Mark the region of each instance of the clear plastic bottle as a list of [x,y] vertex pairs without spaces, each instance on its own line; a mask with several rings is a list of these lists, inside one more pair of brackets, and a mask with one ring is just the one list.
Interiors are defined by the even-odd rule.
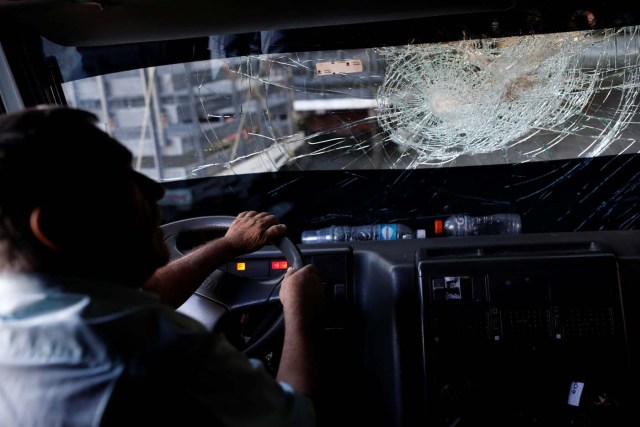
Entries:
[[504,214],[497,214],[481,216],[459,215],[452,215],[445,219],[444,224],[444,234],[448,236],[492,235],[499,234],[521,234],[521,218],[519,214],[506,213]]
[[421,229],[415,231],[409,227],[403,224],[372,224],[368,225],[344,226],[333,225],[329,227],[319,229],[302,231],[301,243],[329,243],[370,240],[397,240],[418,238],[422,238],[426,237],[425,230]]

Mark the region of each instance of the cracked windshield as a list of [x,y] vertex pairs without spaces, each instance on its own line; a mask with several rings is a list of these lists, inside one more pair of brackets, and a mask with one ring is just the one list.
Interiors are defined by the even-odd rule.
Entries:
[[[441,213],[472,212],[470,203],[528,215],[548,213],[556,224],[576,216],[572,206],[540,208],[546,198],[551,207],[559,185],[588,166],[588,158],[622,158],[617,164],[602,163],[600,180],[561,189],[580,203],[588,199],[589,212],[558,227],[562,230],[607,229],[607,215],[617,218],[611,228],[633,228],[637,226],[637,196],[630,204],[628,195],[635,192],[639,169],[618,173],[631,158],[617,155],[638,153],[639,27],[624,27],[606,30],[590,30],[505,37],[486,37],[442,42],[264,54],[230,54],[236,41],[227,37],[208,37],[208,59],[135,69],[87,77],[72,56],[61,69],[66,81],[62,86],[68,103],[96,112],[108,132],[127,145],[134,154],[136,168],[150,177],[168,183],[179,180],[288,171],[340,171],[351,175],[327,182],[327,186],[342,187],[350,180],[371,179],[366,171],[398,171],[384,187],[413,196],[421,193],[433,209],[416,207],[390,213],[394,206],[372,205],[369,196],[358,221],[418,221]],[[453,169],[542,163],[581,158],[587,162],[552,163],[533,172],[511,170],[483,183],[477,170],[464,178],[476,181],[477,191],[463,191],[451,184]],[[334,206],[329,212],[321,212],[305,227],[326,225],[354,215]],[[176,206],[193,204],[194,193],[185,194],[169,186],[168,196]],[[601,184],[616,176],[625,177],[605,198],[596,194]],[[273,182],[269,195],[291,182]],[[554,229],[537,222],[530,225],[530,230]],[[260,44],[279,34],[263,32]],[[57,46],[45,42],[45,51],[56,52]],[[403,199],[396,197],[394,204],[403,205]],[[497,186],[490,194],[485,186]]]

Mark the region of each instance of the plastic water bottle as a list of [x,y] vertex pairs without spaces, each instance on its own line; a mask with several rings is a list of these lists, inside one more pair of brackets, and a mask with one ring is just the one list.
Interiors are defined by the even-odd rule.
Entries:
[[501,234],[521,234],[521,217],[517,214],[506,213],[504,214],[497,214],[481,216],[459,215],[452,215],[445,219],[444,224],[444,234],[448,236],[492,235]]
[[329,227],[319,229],[302,231],[301,243],[328,243],[373,240],[397,240],[418,238],[422,238],[426,237],[425,230],[421,229],[415,231],[409,227],[403,224],[378,224],[347,226],[339,226],[333,225]]

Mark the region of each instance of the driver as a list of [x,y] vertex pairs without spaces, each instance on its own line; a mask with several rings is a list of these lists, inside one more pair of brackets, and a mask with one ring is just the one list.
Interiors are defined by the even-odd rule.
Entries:
[[0,116],[0,426],[210,425],[215,426],[279,426],[315,425],[315,414],[312,402],[315,371],[314,343],[323,291],[314,265],[287,271],[279,291],[286,323],[281,359],[275,379],[258,361],[248,358],[220,335],[208,332],[204,325],[174,310],[199,286],[212,269],[238,255],[251,252],[287,231],[274,215],[250,211],[239,214],[225,235],[170,263],[160,226],[161,216],[157,203],[164,194],[163,186],[133,170],[131,152],[96,126],[98,118],[87,111],[66,107],[42,106]]

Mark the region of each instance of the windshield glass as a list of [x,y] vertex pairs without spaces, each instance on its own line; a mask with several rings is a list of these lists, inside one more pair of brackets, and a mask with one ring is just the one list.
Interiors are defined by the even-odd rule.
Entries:
[[309,38],[300,44],[300,31],[268,31],[154,43],[98,47],[68,47],[42,39],[44,57],[55,58],[61,77],[61,88],[68,104],[93,111],[100,118],[105,130],[124,143],[134,153],[134,168],[166,185],[167,195],[163,201],[168,221],[188,216],[222,214],[244,210],[267,210],[281,217],[296,232],[336,224],[403,223],[415,228],[428,228],[435,218],[462,213],[472,214],[517,213],[522,217],[522,233],[639,228],[638,203],[639,144],[638,93],[640,86],[639,27],[630,25],[590,28],[589,14],[582,13],[580,25],[570,25],[568,31],[503,33],[503,24],[494,18],[487,32],[476,36],[462,29],[455,37],[440,34],[404,43],[381,37],[360,36],[354,44],[345,42],[355,30],[316,42]]
[[266,54],[219,58],[221,49],[228,53],[229,38],[210,38],[210,49],[213,59],[143,68],[68,81],[62,85],[69,104],[93,110],[103,121],[108,131],[126,144],[135,154],[137,169],[158,180],[169,180],[196,177],[275,171],[285,168],[312,170],[341,169],[403,169],[498,164],[599,156],[638,151],[637,98],[640,74],[638,64],[638,27],[627,27],[617,30],[585,31],[342,50]]

